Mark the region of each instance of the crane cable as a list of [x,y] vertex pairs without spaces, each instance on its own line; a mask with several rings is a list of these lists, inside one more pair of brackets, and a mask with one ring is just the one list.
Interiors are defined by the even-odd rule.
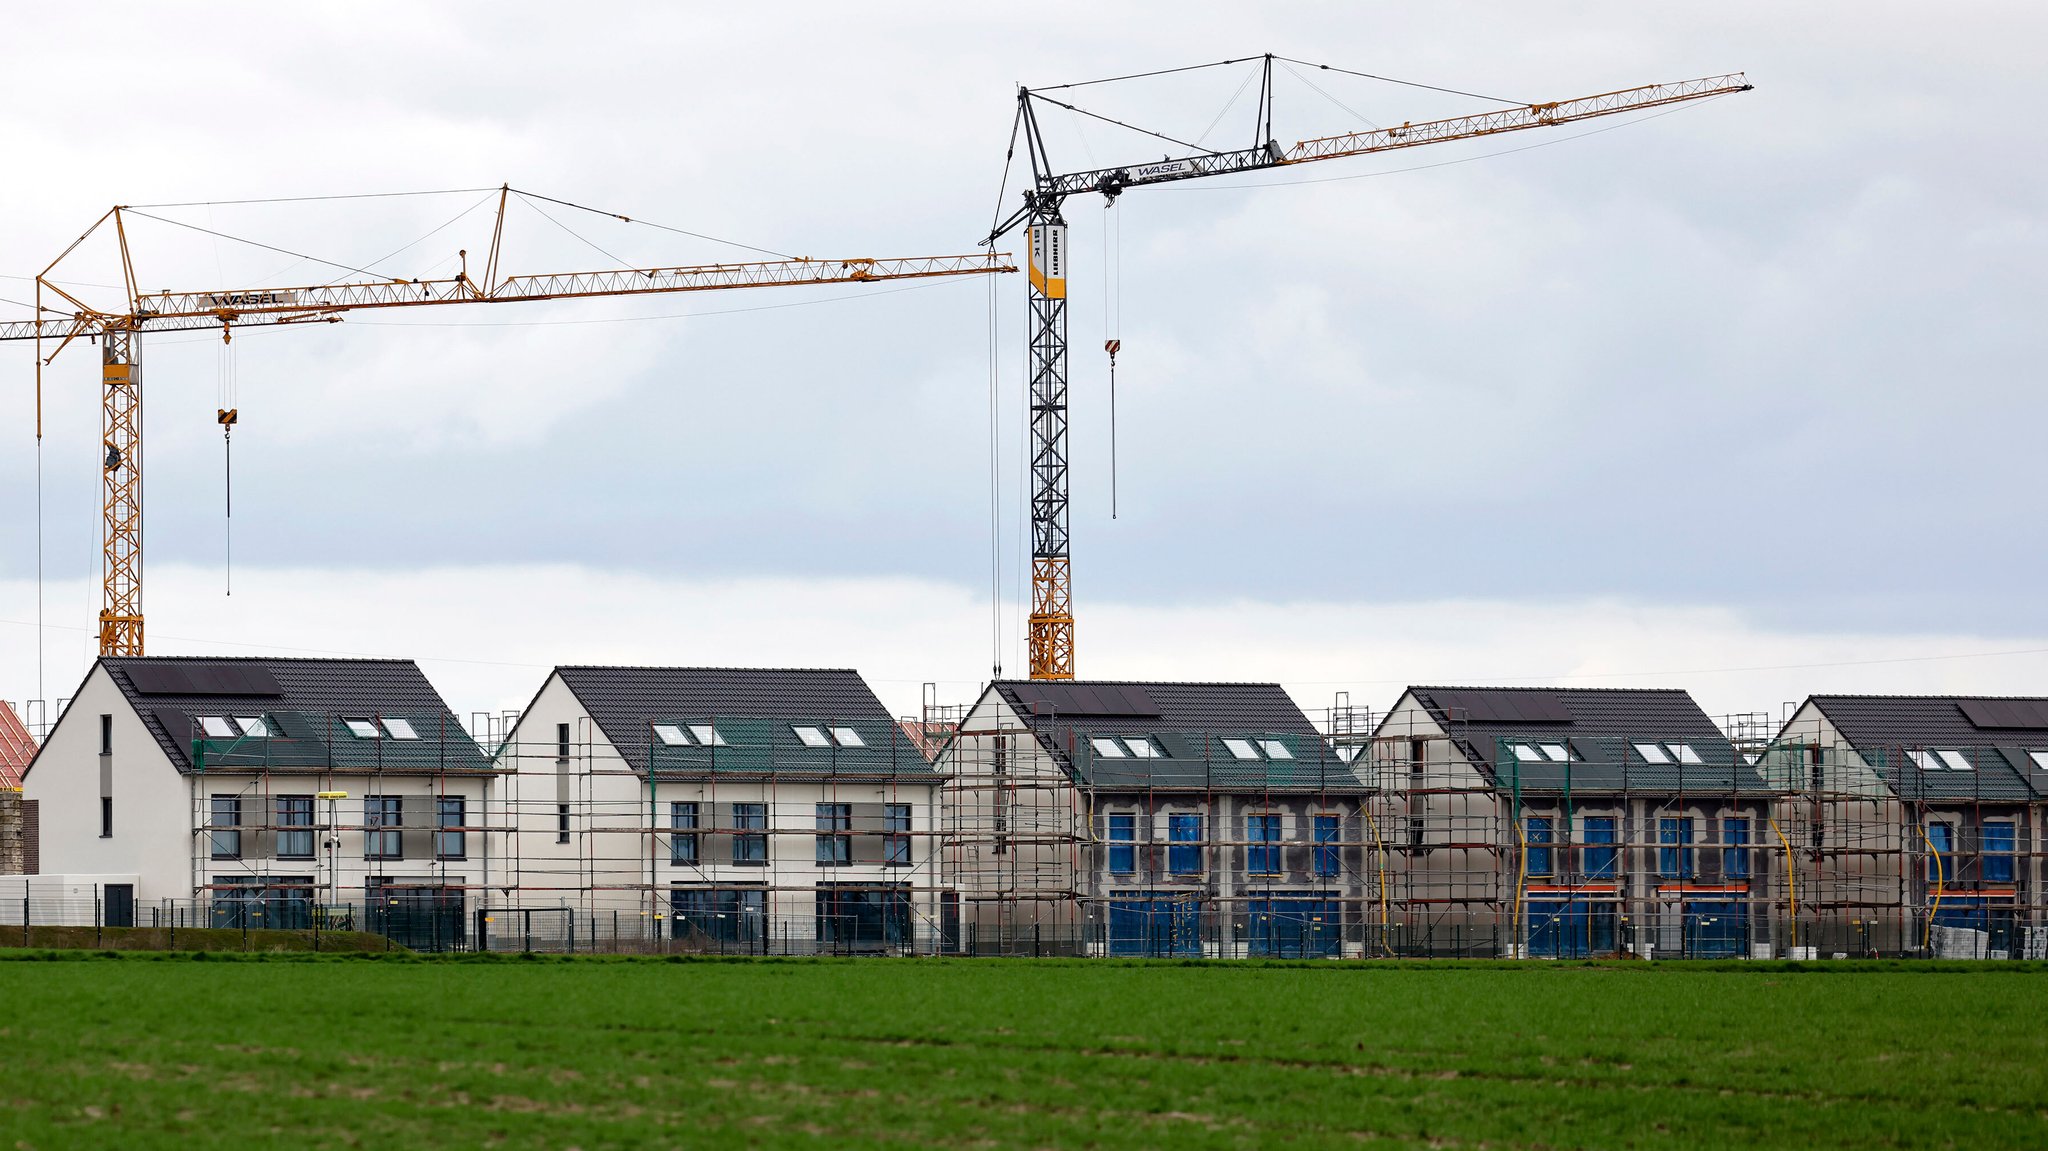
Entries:
[[[1117,202],[1106,197],[1103,205],[1104,261],[1104,312],[1105,348],[1109,361],[1109,406],[1112,521],[1118,518],[1117,414],[1116,401],[1116,360],[1120,350],[1121,276],[1121,214],[1115,215],[1112,241],[1111,210]],[[1115,269],[1113,292],[1110,284],[1112,263]],[[1112,297],[1115,301],[1114,316],[1112,312]]]
[[237,399],[236,358],[232,343],[231,327],[224,323],[222,327],[222,344],[219,352],[217,421],[223,432],[224,458],[224,492],[226,525],[224,534],[226,595],[232,596],[232,429],[238,419]]

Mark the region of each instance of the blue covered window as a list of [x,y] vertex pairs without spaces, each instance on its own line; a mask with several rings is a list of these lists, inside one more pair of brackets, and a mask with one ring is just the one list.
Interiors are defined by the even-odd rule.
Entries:
[[1957,868],[1955,852],[1955,837],[1953,824],[1935,821],[1926,825],[1926,836],[1933,853],[1927,865],[1927,879],[1929,883],[1955,884],[1957,878]]
[[1694,820],[1688,817],[1664,817],[1659,819],[1659,836],[1658,865],[1659,875],[1665,878],[1689,879],[1694,876],[1694,852],[1690,846],[1694,841]]
[[1247,839],[1251,844],[1247,852],[1247,871],[1254,874],[1277,874],[1280,870],[1281,849],[1277,846],[1281,837],[1281,816],[1274,812],[1247,815]]
[[1986,821],[1982,827],[1982,877],[1985,883],[2013,883],[2015,878],[2016,824],[2011,821]]
[[1316,815],[1314,819],[1314,869],[1316,875],[1326,877],[1337,876],[1341,872],[1340,843],[1341,818],[1335,815]]
[[1169,817],[1169,833],[1168,868],[1171,873],[1178,875],[1199,874],[1202,870],[1200,842],[1202,838],[1202,816],[1197,813],[1174,814]]
[[1110,843],[1108,851],[1108,864],[1110,872],[1117,874],[1130,874],[1135,872],[1135,814],[1110,814],[1108,818],[1108,836]]
[[1722,822],[1722,859],[1723,877],[1727,879],[1748,879],[1751,871],[1750,840],[1750,819],[1744,818],[1725,818]]
[[1581,854],[1583,870],[1589,879],[1615,879],[1618,873],[1618,851],[1616,847],[1617,822],[1614,817],[1587,817],[1584,821],[1584,847]]
[[1528,817],[1525,821],[1525,842],[1526,873],[1530,876],[1549,876],[1553,874],[1552,850],[1553,828],[1551,817]]

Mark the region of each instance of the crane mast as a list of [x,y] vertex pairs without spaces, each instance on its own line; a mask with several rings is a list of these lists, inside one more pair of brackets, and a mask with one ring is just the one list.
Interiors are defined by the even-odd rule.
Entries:
[[[137,289],[123,206],[111,209],[36,278],[38,316],[30,320],[0,323],[0,341],[36,341],[37,434],[40,438],[42,369],[80,337],[98,342],[101,354],[103,509],[103,597],[98,626],[100,655],[143,655],[143,527],[142,346],[144,332],[218,330],[226,339],[234,327],[340,321],[346,313],[364,310],[623,296],[781,286],[843,284],[1015,272],[1007,254],[823,260],[803,258],[735,263],[499,276],[498,265],[510,187],[502,187],[483,281],[471,279],[463,251],[464,270],[451,278],[371,278],[318,285],[142,292]],[[53,271],[91,235],[111,224],[123,269],[125,301],[115,311],[97,309],[50,278]],[[46,292],[66,306],[43,306]],[[45,340],[57,345],[46,356]]]
[[1028,362],[1032,539],[1032,595],[1027,638],[1030,677],[1035,680],[1069,680],[1075,677],[1075,625],[1071,587],[1069,427],[1069,364],[1067,300],[1071,253],[1062,207],[1067,196],[1094,192],[1112,200],[1130,188],[1296,165],[1550,126],[1751,90],[1741,73],[1625,89],[1567,100],[1513,106],[1480,114],[1304,139],[1286,148],[1276,142],[1272,127],[1274,54],[1224,64],[1258,61],[1262,71],[1252,142],[1242,148],[1164,156],[1160,160],[1060,173],[1049,160],[1036,118],[1038,102],[1094,116],[1041,90],[1019,87],[1012,139],[1023,137],[1032,176],[1021,208],[997,222],[982,243],[990,247],[1020,225],[1027,233]]

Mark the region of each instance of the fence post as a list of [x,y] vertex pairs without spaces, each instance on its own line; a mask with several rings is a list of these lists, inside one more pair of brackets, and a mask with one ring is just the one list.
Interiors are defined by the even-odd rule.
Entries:
[[103,910],[101,898],[101,885],[96,883],[94,887],[95,933],[95,947],[101,946],[103,940]]

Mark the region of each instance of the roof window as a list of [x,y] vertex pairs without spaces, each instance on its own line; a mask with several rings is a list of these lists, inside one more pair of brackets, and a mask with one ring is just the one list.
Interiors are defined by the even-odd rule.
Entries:
[[699,744],[707,746],[728,746],[727,742],[716,730],[714,724],[692,724],[687,726],[691,734]]
[[1701,765],[1704,761],[1689,743],[1670,743],[1666,745],[1679,763],[1686,765]]
[[401,717],[384,717],[382,721],[385,731],[391,738],[403,740],[416,740],[420,737],[409,721]]
[[1105,737],[1096,737],[1090,740],[1096,755],[1105,758],[1124,758],[1128,755],[1116,739]]
[[1569,762],[1571,758],[1570,752],[1563,744],[1553,743],[1539,744],[1538,747],[1551,762]]
[[1256,760],[1260,757],[1249,740],[1233,737],[1226,737],[1222,741],[1233,757],[1239,760]]
[[240,728],[243,736],[251,738],[267,738],[271,735],[264,717],[236,717],[236,723]]
[[368,719],[354,718],[348,718],[343,721],[352,734],[359,738],[368,739],[379,739],[379,731],[375,724]]
[[1544,762],[1546,757],[1533,746],[1528,744],[1512,744],[1511,750],[1518,762]]
[[652,729],[657,739],[666,746],[690,746],[690,740],[680,726],[672,724],[653,724]]
[[1914,763],[1924,772],[1942,770],[1941,763],[1932,752],[1921,750],[1911,750],[1907,753]]
[[1124,742],[1134,757],[1147,759],[1158,758],[1164,758],[1159,748],[1149,737],[1140,736],[1138,737],[1126,737]]
[[2038,750],[2028,751],[2029,757],[2037,768],[2048,771],[2048,751]]
[[842,747],[862,747],[866,746],[865,742],[856,730],[843,726],[836,726],[831,729],[831,733],[835,741]]
[[1632,745],[1637,754],[1650,764],[1669,764],[1671,760],[1662,747],[1655,743],[1636,743]]
[[823,748],[831,746],[831,742],[821,729],[815,726],[793,726],[792,730],[804,745],[811,748]]
[[1953,770],[1966,772],[1974,770],[1974,766],[1962,752],[1955,750],[1942,750],[1937,753],[1942,760]]
[[204,735],[209,738],[220,739],[232,739],[238,734],[235,728],[225,717],[215,716],[203,716],[198,718]]
[[1259,741],[1259,745],[1264,751],[1268,758],[1275,760],[1292,760],[1294,757],[1291,751],[1284,742],[1278,739],[1267,738]]

